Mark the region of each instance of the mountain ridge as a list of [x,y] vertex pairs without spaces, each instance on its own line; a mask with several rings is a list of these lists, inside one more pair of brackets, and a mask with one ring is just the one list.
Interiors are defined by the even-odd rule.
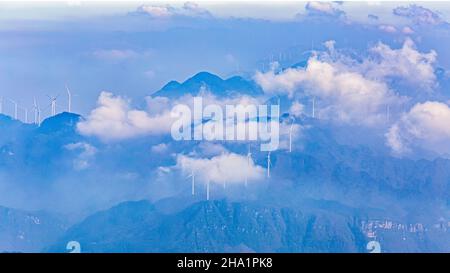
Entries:
[[251,80],[247,80],[239,76],[235,76],[225,79],[224,79],[212,73],[203,71],[196,74],[181,83],[177,81],[170,81],[159,90],[153,93],[152,96],[155,97],[159,96],[173,98],[180,97],[187,94],[190,94],[194,96],[198,95],[202,90],[206,90],[219,97],[232,97],[238,95],[258,96],[263,94],[262,90],[256,83]]

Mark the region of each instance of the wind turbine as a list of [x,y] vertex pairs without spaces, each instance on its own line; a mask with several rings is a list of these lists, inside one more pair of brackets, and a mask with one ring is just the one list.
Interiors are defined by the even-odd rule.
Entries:
[[0,114],[4,113],[3,112],[3,97],[0,96]]
[[315,97],[313,97],[312,102],[312,118],[315,118]]
[[267,178],[270,178],[270,171],[271,161],[270,156],[271,152],[269,150],[267,157]]
[[191,186],[191,190],[193,197],[195,194],[195,174],[193,168],[191,172],[191,174],[187,177],[192,179]]
[[292,122],[290,126],[289,133],[289,152],[292,152],[292,133],[294,122],[295,122],[295,118],[293,116]]
[[17,119],[18,115],[18,105],[16,101],[9,99],[10,102],[14,104],[14,119],[18,120]]
[[34,112],[34,123],[38,125],[40,125],[40,119],[41,111],[38,104],[36,100],[36,98],[34,98],[34,102],[33,106]]
[[57,97],[52,97],[48,95],[46,95],[50,98],[51,102],[51,115],[54,116],[56,115],[56,100],[59,95],[55,96]]
[[71,113],[72,97],[72,95],[67,85],[67,84],[65,85],[68,96],[68,112]]

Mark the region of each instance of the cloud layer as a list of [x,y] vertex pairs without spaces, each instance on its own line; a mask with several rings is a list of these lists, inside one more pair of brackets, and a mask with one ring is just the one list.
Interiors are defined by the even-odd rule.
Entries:
[[416,104],[409,112],[404,114],[399,121],[394,124],[389,130],[386,136],[388,146],[392,149],[393,153],[400,156],[409,154],[417,149],[434,153],[446,157],[450,157],[450,107],[445,103],[430,101]]
[[306,11],[307,11],[308,15],[323,16],[339,17],[345,15],[345,12],[337,8],[332,4],[334,3],[329,2],[311,1],[313,2],[308,2],[305,7]]
[[432,50],[427,53],[422,53],[417,50],[414,43],[411,39],[407,38],[401,48],[397,49],[393,49],[383,43],[379,43],[374,47],[370,49],[373,54],[374,52],[374,59],[366,60],[365,64],[367,67],[365,68],[367,76],[373,78],[394,78],[403,80],[412,86],[423,88],[426,92],[432,89],[436,83],[436,77],[434,73],[434,66],[437,56],[436,52]]
[[377,81],[366,78],[360,73],[342,70],[337,63],[322,61],[316,58],[311,58],[308,62],[306,69],[289,68],[276,75],[273,70],[265,73],[258,72],[255,76],[255,80],[259,83],[266,92],[273,93],[285,93],[293,98],[295,92],[301,89],[307,94],[321,100],[325,107],[316,110],[322,118],[337,119],[343,122],[355,122],[361,124],[371,124],[375,123],[380,119],[379,115],[385,105],[394,102],[394,96],[390,91],[387,85],[382,82]]
[[170,5],[145,5],[141,6],[137,9],[137,13],[140,13],[148,15],[152,18],[157,19],[166,19],[177,16],[194,17],[204,17],[202,18],[212,17],[211,13],[207,10],[202,8],[197,4],[193,2],[185,2],[182,7],[178,8]]
[[322,118],[328,118],[349,123],[372,125],[385,120],[386,106],[399,104],[403,99],[396,94],[390,84],[395,81],[403,83],[419,92],[432,90],[436,83],[436,78],[434,72],[434,64],[436,60],[436,53],[432,51],[428,53],[422,53],[417,50],[412,40],[406,39],[402,47],[398,49],[393,49],[381,42],[369,50],[370,55],[362,60],[353,59],[334,49],[334,41],[325,42],[328,52],[311,56],[305,68],[288,68],[278,73],[273,69],[266,72],[257,72],[254,77],[255,81],[260,85],[267,94],[284,94],[292,98],[304,95],[317,98],[321,103],[321,107],[317,110]]
[[182,155],[178,155],[176,168],[177,168],[187,175],[193,171],[195,175],[199,180],[200,182],[205,183],[208,179],[211,183],[224,184],[222,183],[240,184],[244,184],[247,177],[248,182],[255,182],[264,178],[265,171],[262,167],[255,164],[251,158],[248,162],[246,158],[248,157],[232,153],[223,153],[223,154],[210,158],[195,158]]
[[398,16],[404,17],[412,20],[415,24],[422,25],[437,25],[445,22],[440,16],[439,14],[421,6],[413,4],[411,5],[398,7],[393,10],[393,13]]
[[138,136],[153,134],[162,134],[170,131],[170,126],[173,120],[170,116],[170,112],[168,111],[161,114],[156,114],[151,116],[148,112],[139,110],[131,109],[129,101],[119,96],[115,96],[111,93],[107,92],[102,92],[99,97],[97,102],[98,106],[90,113],[86,120],[80,121],[77,125],[77,129],[81,134],[89,136],[95,136],[105,141],[121,140]]

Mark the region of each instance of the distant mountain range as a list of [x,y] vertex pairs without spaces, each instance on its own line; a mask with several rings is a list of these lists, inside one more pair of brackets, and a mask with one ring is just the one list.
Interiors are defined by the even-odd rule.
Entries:
[[239,95],[258,96],[263,94],[262,88],[253,81],[245,79],[239,76],[231,77],[225,80],[216,75],[206,72],[201,72],[181,83],[176,81],[172,81],[168,83],[161,89],[151,95],[155,97],[158,96],[162,97],[175,98],[188,94],[195,96],[199,94],[202,90],[208,91],[219,97],[234,97]]
[[350,218],[330,212],[324,212],[317,214],[302,213],[301,209],[297,210],[285,208],[266,207],[244,202],[237,203],[222,201],[204,201],[196,203],[177,213],[165,215],[157,211],[153,205],[147,201],[126,202],[105,211],[97,213],[89,217],[81,223],[72,227],[55,245],[46,250],[52,252],[65,252],[65,246],[68,241],[73,240],[79,241],[84,252],[362,252],[366,241],[362,233],[358,229],[357,223]]
[[[283,149],[272,153],[271,178],[250,198],[230,198],[216,193],[212,202],[191,198],[186,177],[171,177],[172,181],[157,182],[157,173],[176,163],[173,154],[199,153],[199,142],[174,142],[169,138],[145,138],[109,144],[78,134],[75,124],[84,117],[71,113],[61,113],[43,121],[40,126],[22,123],[0,114],[0,173],[1,205],[30,208],[43,205],[51,213],[29,211],[0,207],[0,251],[28,251],[65,252],[67,241],[79,241],[84,252],[367,252],[365,245],[373,232],[386,252],[403,251],[420,252],[450,252],[450,159],[416,160],[392,157],[385,151],[352,141],[357,133],[348,136],[347,144],[340,143],[332,130],[319,120],[306,116],[298,117],[295,121],[304,128],[300,140],[296,140],[292,154]],[[224,79],[206,72],[201,72],[182,83],[171,82],[152,95],[174,98],[187,94],[196,95],[203,88],[220,98],[245,94],[256,96],[262,92],[252,81],[239,77]],[[393,221],[409,228],[393,230],[384,227],[374,231],[363,228],[362,221],[374,220],[382,222]],[[247,143],[217,142],[231,152],[247,155]],[[267,154],[252,149],[252,158],[257,165],[265,167]],[[79,215],[64,218],[52,213],[62,208]],[[167,151],[163,153],[154,153],[151,148],[162,143]],[[27,194],[21,204],[9,191]],[[161,202],[177,207],[169,211],[161,210]],[[426,227],[418,233],[410,231],[410,225]],[[150,195],[159,202],[137,201]],[[95,156],[85,152],[85,146],[95,149]],[[78,150],[68,149],[69,144],[79,144]],[[154,198],[159,191],[163,197]],[[76,168],[81,161],[83,168]]]
[[29,212],[3,207],[0,206],[0,252],[38,252],[45,246],[55,241],[68,227],[67,223],[60,217],[44,212]]

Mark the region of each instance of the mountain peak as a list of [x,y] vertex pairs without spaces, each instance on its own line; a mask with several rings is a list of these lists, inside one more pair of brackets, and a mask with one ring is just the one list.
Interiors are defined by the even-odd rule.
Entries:
[[232,96],[236,94],[245,95],[258,95],[262,94],[262,91],[258,85],[252,81],[239,76],[234,76],[225,80],[218,76],[209,72],[202,71],[189,78],[181,84],[175,81],[172,81],[168,83],[160,90],[154,93],[153,96],[159,96],[173,98],[180,97],[187,94],[190,94],[194,96],[198,95],[202,87],[206,87],[208,91],[218,97],[227,96]]
[[64,112],[63,112],[48,118],[44,120],[39,128],[40,133],[59,131],[64,129],[65,128],[69,128],[74,131],[76,125],[80,119],[82,119],[83,118],[79,115],[74,113]]
[[196,82],[200,81],[204,81],[206,83],[218,82],[222,82],[223,80],[222,78],[216,75],[209,72],[203,71],[196,74],[192,77],[187,80],[186,82],[192,81],[196,81]]
[[222,79],[219,76],[209,72],[205,71],[203,71],[196,73],[192,78],[213,78]]
[[21,122],[17,120],[15,120],[13,118],[9,116],[4,114],[0,114],[0,124],[4,124],[2,123],[8,124],[16,122],[19,123]]

